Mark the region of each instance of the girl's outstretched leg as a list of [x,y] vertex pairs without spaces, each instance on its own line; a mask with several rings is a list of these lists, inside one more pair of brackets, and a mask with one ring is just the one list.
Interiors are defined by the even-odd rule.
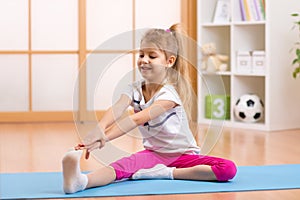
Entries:
[[65,193],[74,193],[85,189],[88,183],[88,179],[86,175],[81,173],[80,166],[80,160],[83,150],[72,150],[68,152],[67,152],[64,157],[62,161],[63,169],[63,189]]

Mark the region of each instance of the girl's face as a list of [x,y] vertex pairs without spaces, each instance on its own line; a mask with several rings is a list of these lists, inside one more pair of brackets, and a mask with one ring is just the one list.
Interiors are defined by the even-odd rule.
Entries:
[[172,66],[169,64],[172,64],[168,58],[167,60],[165,53],[154,45],[146,42],[141,42],[141,47],[139,53],[139,57],[137,62],[138,68],[141,74],[146,81],[153,83],[160,83],[165,79],[167,67]]

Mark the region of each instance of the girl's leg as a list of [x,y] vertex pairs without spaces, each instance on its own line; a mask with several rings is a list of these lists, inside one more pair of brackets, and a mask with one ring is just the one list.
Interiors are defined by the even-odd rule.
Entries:
[[64,181],[63,188],[65,193],[73,193],[92,187],[100,186],[108,184],[114,181],[115,179],[115,173],[113,168],[109,167],[104,167],[100,169],[90,173],[86,175],[86,174],[81,173],[80,166],[80,159],[82,155],[83,151],[81,150],[74,150],[67,152],[62,161],[63,169],[63,183]]
[[[231,179],[235,176],[236,172],[236,166],[232,161],[220,158],[212,157],[208,156],[194,155],[182,155],[177,157],[176,161],[170,164],[166,164],[165,168],[161,166],[158,167],[165,170],[160,170],[159,176],[156,177],[156,173],[153,173],[156,167],[149,169],[143,169],[136,172],[133,176],[136,179],[146,179],[161,178],[161,177],[169,179],[178,179],[191,180],[214,181],[227,181]],[[172,170],[172,175],[170,176],[167,174]],[[167,172],[163,174],[163,172]]]
[[209,156],[195,155],[183,155],[168,167],[177,167],[173,172],[174,179],[181,179],[196,180],[213,181],[217,180],[218,181],[227,181],[231,179],[236,175],[237,169],[235,164],[231,161],[226,159]]
[[83,151],[79,150],[77,151],[73,150],[68,152],[63,159],[63,169],[64,185],[64,189],[65,193],[74,193],[88,188],[106,185],[116,180],[120,180],[126,178],[130,178],[134,173],[140,169],[145,168],[151,168],[157,164],[162,162],[159,156],[152,152],[147,150],[142,151],[134,154],[128,157],[125,157],[113,163],[109,166],[101,168],[86,175],[81,173],[80,166],[80,159]]
[[191,180],[195,180],[210,181],[217,180],[216,176],[215,175],[210,166],[203,165],[199,165],[191,167],[183,168],[168,167],[162,164],[158,164],[152,168],[146,169],[141,169],[136,172],[132,177],[134,179],[174,179]]
[[213,181],[215,181],[217,180],[216,176],[211,167],[212,166],[202,165],[197,165],[197,166],[185,168],[178,168],[174,169],[173,174],[174,179],[193,180]]

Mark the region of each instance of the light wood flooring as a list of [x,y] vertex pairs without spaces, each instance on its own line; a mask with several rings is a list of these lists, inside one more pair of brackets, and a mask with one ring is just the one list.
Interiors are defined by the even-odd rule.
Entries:
[[[0,124],[0,173],[25,172],[42,172],[61,171],[61,159],[65,152],[71,147],[75,146],[80,140],[78,134],[78,129],[81,133],[80,125],[76,127],[74,123],[9,123],[5,124]],[[224,128],[220,137],[217,143],[209,154],[234,160],[236,164],[241,166],[246,165],[296,164],[300,164],[300,130],[291,130],[272,132],[265,132]],[[251,200],[255,199],[290,200],[296,200],[300,199],[300,190],[283,190],[240,192],[216,193],[177,195],[160,195],[98,198],[89,198],[89,200],[95,199],[116,200],[160,200],[164,199],[177,200],[182,199],[186,200],[195,199],[202,199],[209,200],[213,199],[224,200]],[[132,133],[113,141],[112,145],[116,147],[122,152],[128,153],[143,149],[137,133]],[[88,160],[82,159],[81,164],[82,170],[92,170],[97,168],[102,165],[94,156]],[[206,127],[200,127],[200,131],[197,137],[200,144],[205,136]],[[112,158],[108,155],[108,160]]]

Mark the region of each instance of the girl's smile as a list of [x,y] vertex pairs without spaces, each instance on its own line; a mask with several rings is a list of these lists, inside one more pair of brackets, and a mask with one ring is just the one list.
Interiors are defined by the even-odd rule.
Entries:
[[142,70],[147,71],[152,70],[152,67],[143,65],[139,68]]

